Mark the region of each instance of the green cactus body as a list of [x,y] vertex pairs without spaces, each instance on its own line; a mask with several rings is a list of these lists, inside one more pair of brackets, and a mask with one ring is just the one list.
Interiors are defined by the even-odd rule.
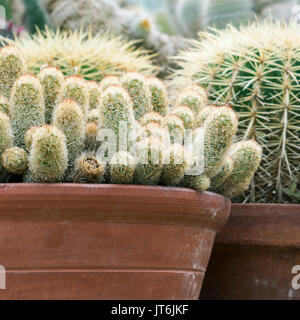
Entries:
[[232,172],[233,170],[233,161],[231,157],[229,156],[227,156],[224,161],[224,162],[219,170],[215,176],[211,178],[211,189],[215,191],[222,185]]
[[44,125],[36,130],[33,136],[32,146],[29,157],[29,165],[30,177],[28,180],[32,182],[60,182],[63,178],[68,165],[68,153],[64,134],[60,130],[53,126],[49,125]]
[[233,139],[237,131],[238,121],[236,113],[229,107],[221,107],[214,110],[212,114],[206,119],[203,125],[204,131],[204,157],[205,167],[204,174],[210,178],[217,174],[221,166],[225,156],[231,146],[233,142]]
[[181,183],[184,187],[188,187],[200,192],[203,192],[209,189],[210,187],[210,178],[203,174],[199,175],[194,175],[196,176],[190,175],[185,175],[183,180]]
[[86,121],[87,123],[96,122],[94,123],[99,124],[99,119],[100,117],[99,112],[99,108],[95,109],[93,109],[89,111],[87,116]]
[[93,81],[88,81],[87,84],[89,94],[89,98],[88,102],[89,106],[89,110],[98,109],[100,103],[101,95],[102,90],[99,84]]
[[83,78],[77,76],[73,76],[66,78],[65,81],[64,80],[60,93],[57,100],[57,104],[65,100],[70,99],[74,100],[81,108],[83,113],[84,117],[86,116],[88,111],[89,95],[88,87],[85,80]]
[[145,114],[140,121],[140,124],[143,126],[147,125],[149,123],[154,122],[160,125],[164,126],[165,125],[164,120],[166,119],[157,112],[152,111]]
[[28,156],[25,150],[17,147],[13,147],[8,149],[7,149],[2,153],[1,160],[2,165],[6,170],[7,172],[18,175],[23,175],[26,170],[27,170],[28,166]]
[[9,115],[9,101],[6,97],[2,96],[0,96],[0,111],[5,113],[5,114]]
[[196,121],[196,127],[201,127],[204,123],[208,116],[210,116],[215,109],[219,107],[216,106],[214,105],[210,105],[206,107],[200,110],[201,111],[197,114]]
[[101,92],[102,92],[106,89],[111,86],[121,86],[121,82],[119,78],[116,76],[108,76],[104,78],[103,78],[99,85],[100,87]]
[[233,169],[231,173],[222,185],[221,188],[223,193],[227,196],[233,198],[238,196],[244,192],[248,187],[253,177],[255,172],[259,166],[261,159],[262,154],[262,150],[259,144],[253,140],[249,140],[247,141],[241,141],[234,144],[231,148],[229,153],[232,158],[233,164]]
[[105,170],[104,166],[100,163],[96,156],[92,154],[88,153],[82,153],[76,160],[74,166],[74,173],[72,177],[73,182],[84,183],[100,183],[103,177]]
[[53,124],[63,132],[66,138],[68,152],[70,164],[77,158],[82,151],[84,146],[84,120],[82,110],[78,104],[73,100],[69,99],[61,102],[55,109],[53,115]]
[[11,147],[13,143],[13,135],[9,118],[5,113],[0,111],[0,155],[7,149]]
[[64,77],[62,72],[56,68],[52,67],[48,67],[43,69],[38,75],[40,81],[43,88],[44,97],[45,101],[45,120],[47,124],[51,123],[52,119],[52,114],[57,101],[58,96],[62,87],[64,81]]
[[85,149],[91,151],[95,151],[99,148],[100,144],[101,143],[97,141],[98,130],[99,128],[97,123],[93,122],[89,122],[85,124]]
[[113,156],[110,162],[110,183],[117,184],[131,184],[133,181],[135,168],[136,166],[136,161],[134,157],[129,153],[128,152],[120,151]]
[[161,177],[161,181],[164,185],[171,186],[175,186],[179,184],[179,183],[184,177],[185,172],[187,168],[188,162],[187,158],[186,160],[187,153],[185,149],[182,145],[176,144],[172,144],[168,150],[167,149],[168,155],[168,159],[167,163],[164,163],[163,166]]
[[200,41],[194,41],[194,47],[180,56],[178,60],[180,68],[174,75],[174,84],[182,87],[191,82],[196,82],[202,85],[207,89],[209,100],[213,103],[230,103],[233,108],[239,115],[240,123],[237,136],[238,140],[255,139],[263,148],[264,156],[253,183],[248,199],[252,202],[284,202],[289,200],[284,197],[283,189],[299,178],[300,144],[299,126],[300,122],[298,94],[299,90],[300,74],[299,63],[300,41],[298,35],[300,31],[299,24],[293,22],[283,23],[266,21],[241,27],[239,29],[229,26],[224,30],[218,30],[208,33],[202,33]]
[[183,122],[185,130],[186,129],[193,129],[195,122],[195,118],[194,113],[189,107],[185,106],[178,106],[172,110],[172,114],[179,116]]
[[150,90],[151,98],[151,103],[153,107],[153,110],[163,116],[167,115],[168,102],[168,98],[167,91],[163,82],[159,79],[155,77],[148,77],[147,79],[146,77],[146,82]]
[[25,135],[25,139],[24,137],[25,144],[27,151],[30,151],[32,144],[33,136],[37,129],[41,127],[37,126],[34,126],[27,130],[27,131]]
[[26,75],[19,78],[15,83],[12,89],[11,97],[10,102],[10,116],[14,137],[14,141],[17,147],[25,148],[24,136],[28,129],[34,126],[39,126],[45,124],[45,107],[43,95],[43,90],[39,80],[35,77],[30,75]]
[[179,106],[184,106],[188,107],[196,114],[202,109],[207,106],[207,97],[199,94],[198,95],[197,91],[190,89],[184,89],[180,94],[177,100],[176,105]]
[[22,52],[14,46],[9,45],[0,49],[0,80],[1,78],[0,87],[0,94],[9,99],[11,92],[12,88],[15,82],[18,78],[26,73],[26,67],[25,62],[23,58]]
[[169,134],[168,129],[154,122],[151,122],[146,125],[142,127],[142,140],[147,138],[150,137],[155,137],[159,139],[164,145],[168,143],[169,139]]
[[140,74],[131,72],[124,75],[121,79],[122,87],[127,90],[131,99],[133,103],[133,108],[136,120],[140,120],[146,113],[152,111],[151,98],[150,91],[145,78]]
[[175,142],[179,143],[183,143],[184,137],[185,127],[184,129],[184,124],[181,118],[177,115],[173,114],[168,114],[165,119],[165,123],[168,128],[169,132],[170,140],[173,144]]
[[137,150],[138,160],[134,175],[134,181],[136,184],[147,185],[154,185],[159,183],[160,178],[163,166],[163,145],[159,139],[154,137],[150,137],[140,142]]

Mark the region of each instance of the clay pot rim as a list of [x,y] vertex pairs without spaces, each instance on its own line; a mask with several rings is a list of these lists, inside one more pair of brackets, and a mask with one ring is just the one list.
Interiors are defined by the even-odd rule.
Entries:
[[[127,185],[58,183],[50,184],[27,183],[8,183],[0,185],[0,222],[9,219],[19,220],[30,219],[51,219],[67,221],[74,220],[87,222],[96,219],[104,222],[145,223],[175,225],[197,228],[206,228],[210,230],[218,231],[223,226],[229,215],[231,203],[229,199],[217,194],[209,192],[200,193],[189,188],[153,186]],[[61,213],[65,209],[63,215],[54,213],[57,208]],[[14,208],[22,208],[22,213]]]

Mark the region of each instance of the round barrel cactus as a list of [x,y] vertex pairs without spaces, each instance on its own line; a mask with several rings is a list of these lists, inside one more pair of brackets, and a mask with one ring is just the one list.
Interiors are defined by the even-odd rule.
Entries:
[[263,155],[261,165],[252,182],[251,193],[248,198],[251,202],[283,202],[288,201],[283,192],[285,187],[300,179],[300,107],[299,95],[300,81],[300,40],[299,36],[300,26],[294,23],[284,24],[267,22],[252,24],[238,29],[231,26],[224,30],[216,30],[210,33],[202,33],[199,40],[194,40],[194,47],[178,56],[178,62],[180,69],[176,71],[173,77],[175,86],[182,87],[195,82],[206,88],[210,103],[223,103],[230,104],[239,115],[239,121],[238,140],[255,139],[263,146]]

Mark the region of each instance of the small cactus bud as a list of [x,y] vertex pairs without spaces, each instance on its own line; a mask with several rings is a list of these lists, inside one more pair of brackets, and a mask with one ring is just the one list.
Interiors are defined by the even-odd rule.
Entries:
[[34,126],[39,126],[45,124],[45,108],[43,94],[43,90],[39,80],[35,77],[30,75],[24,75],[19,78],[15,83],[12,89],[10,104],[10,115],[14,137],[15,144],[19,147],[25,148],[25,144],[24,137],[28,129]]
[[196,120],[196,127],[201,127],[209,115],[210,116],[213,112],[214,110],[218,108],[218,107],[214,105],[210,105],[206,107],[202,109],[201,109],[197,115]]
[[140,121],[140,124],[143,126],[147,125],[149,123],[154,122],[159,124],[160,125],[164,125],[164,122],[165,118],[158,113],[153,111],[152,111],[145,114]]
[[13,136],[9,118],[5,113],[0,111],[0,155],[7,149],[11,147],[13,143]]
[[210,178],[203,174],[199,175],[195,175],[197,176],[190,175],[186,175],[183,180],[182,185],[186,187],[189,187],[197,191],[202,192],[208,190],[210,186]]
[[225,159],[223,164],[215,176],[211,178],[211,189],[213,190],[217,190],[219,186],[223,184],[226,179],[228,178],[231,173],[233,169],[233,162],[231,157],[229,156],[228,155]]
[[159,79],[155,77],[148,77],[147,79],[146,77],[146,82],[150,90],[151,98],[151,103],[153,107],[153,110],[163,116],[165,116],[167,112],[168,104],[168,100],[167,91],[163,82]]
[[202,109],[207,106],[207,97],[199,94],[195,91],[190,89],[184,89],[180,94],[177,100],[176,106],[186,106],[188,107],[196,114]]
[[2,96],[0,96],[0,111],[4,112],[5,114],[9,115],[9,101],[6,97]]
[[262,150],[260,146],[256,141],[252,140],[236,142],[230,149],[229,153],[232,158],[233,164],[233,169],[231,173],[224,183],[221,187],[225,196],[231,197],[235,197],[243,193],[248,187],[260,163],[262,155]]
[[87,81],[87,86],[89,94],[89,110],[98,109],[100,103],[101,93],[102,91],[99,84],[93,81],[89,81],[88,83]]
[[68,155],[65,138],[64,134],[56,127],[49,125],[44,125],[36,130],[33,136],[32,146],[29,157],[29,165],[30,177],[29,181],[36,182],[58,182],[62,180],[68,165]]
[[15,82],[18,78],[26,73],[26,65],[23,56],[22,52],[17,48],[13,46],[9,45],[0,49],[0,80],[1,78],[0,87],[0,94],[8,98],[10,98],[11,90]]
[[58,69],[53,67],[48,67],[41,70],[38,77],[42,86],[45,100],[45,120],[47,124],[51,123],[53,110],[56,105],[57,98],[60,92],[62,85],[64,81],[64,76],[62,72]]
[[73,76],[66,78],[62,85],[62,87],[60,93],[58,97],[57,104],[65,100],[70,99],[74,100],[81,108],[84,118],[87,114],[88,110],[88,104],[89,94],[88,87],[85,80],[83,78],[76,76]]
[[2,154],[1,161],[2,165],[6,170],[7,172],[18,175],[23,175],[26,170],[27,170],[28,164],[28,156],[25,150],[17,147],[11,147],[13,148],[6,149]]
[[70,99],[61,102],[55,109],[53,115],[53,124],[63,132],[66,138],[67,147],[68,151],[70,164],[74,163],[73,162],[79,155],[82,152],[84,144],[84,122],[82,110],[78,104],[74,101]]
[[130,153],[122,151],[115,153],[110,162],[110,183],[117,184],[131,184],[133,181],[134,173],[136,165],[136,163],[135,159]]
[[238,123],[237,114],[229,107],[220,107],[212,111],[214,112],[206,119],[203,126],[205,134],[204,135],[204,160],[205,168],[204,173],[210,178],[216,175],[220,168],[223,162],[225,156],[232,144],[235,135],[237,130]]
[[147,185],[153,185],[158,184],[161,175],[163,164],[163,146],[159,138],[151,137],[140,142],[137,149],[138,162],[135,170],[134,177],[134,181],[136,184]]
[[87,117],[86,122],[88,123],[95,122],[98,126],[99,120],[99,109],[93,109],[89,111]]
[[86,153],[82,153],[75,161],[74,166],[74,171],[72,179],[74,182],[83,183],[100,183],[104,174],[105,170],[104,167],[99,161],[93,154]]
[[30,151],[32,143],[33,136],[37,129],[41,127],[37,126],[34,126],[27,130],[26,134],[25,135],[25,139],[24,137],[25,144],[27,151]]
[[172,110],[172,114],[174,114],[180,117],[183,122],[185,130],[186,129],[193,129],[195,121],[195,117],[193,112],[189,107],[183,106],[179,106]]
[[97,123],[93,122],[88,122],[90,123],[86,123],[85,128],[85,149],[91,151],[96,151],[99,147],[100,146],[100,142],[97,141],[98,130],[99,128]]
[[121,82],[119,78],[115,76],[108,76],[104,78],[103,78],[101,82],[100,83],[100,88],[101,92],[102,92],[108,88],[108,87],[113,86],[121,86]]
[[183,146],[178,144],[172,144],[168,150],[169,159],[168,163],[164,163],[163,166],[161,177],[161,181],[164,185],[171,186],[175,186],[179,184],[179,183],[184,177],[185,172],[188,166],[188,162],[192,161],[187,159],[186,158],[188,154]]
[[204,99],[205,103],[206,106],[208,103],[208,99],[206,90],[204,88],[197,84],[194,83],[189,85],[183,90],[192,90],[194,91]]
[[152,111],[151,98],[150,91],[145,78],[140,73],[131,72],[124,75],[121,79],[122,87],[127,90],[132,100],[133,104],[133,108],[136,120],[140,120],[146,113]]

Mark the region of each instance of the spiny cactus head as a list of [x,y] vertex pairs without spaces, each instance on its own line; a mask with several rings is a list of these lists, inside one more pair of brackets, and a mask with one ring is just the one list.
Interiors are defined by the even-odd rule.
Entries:
[[97,141],[97,137],[99,128],[97,123],[93,122],[89,122],[85,124],[85,149],[91,151],[96,151],[100,145],[100,143],[101,142]]
[[9,114],[9,100],[5,97],[0,95],[0,111],[1,111],[7,114],[8,116]]
[[2,153],[1,162],[2,166],[6,169],[7,172],[18,175],[23,175],[26,170],[27,170],[28,166],[28,156],[25,150],[17,147],[13,147],[8,149],[7,149]]
[[198,95],[197,91],[190,89],[185,89],[179,94],[176,105],[179,106],[184,106],[188,107],[196,114],[202,109],[207,106],[207,97],[199,94]]
[[99,161],[96,156],[95,156],[91,153],[83,153],[75,160],[74,167],[74,176],[73,178],[75,182],[88,183],[100,183],[104,174],[105,170],[104,166]]
[[134,72],[129,72],[124,75],[120,80],[124,89],[128,91],[129,95],[132,99],[134,112],[136,120],[140,120],[146,113],[152,111],[151,98],[150,91],[144,76],[138,73]]
[[186,175],[181,183],[184,187],[188,187],[200,192],[203,192],[209,189],[210,187],[211,181],[210,183],[210,178],[203,174],[199,175],[194,175],[196,176],[190,175]]
[[226,156],[223,163],[221,167],[215,176],[211,178],[211,189],[215,191],[222,185],[232,172],[233,170],[233,161],[231,156]]
[[163,82],[159,79],[155,77],[146,77],[146,82],[150,90],[151,98],[151,103],[153,107],[153,110],[163,116],[167,115],[168,101],[168,96],[166,88]]
[[53,116],[53,123],[57,128],[61,129],[64,134],[66,138],[67,147],[69,155],[69,161],[72,163],[78,155],[82,152],[84,143],[84,118],[82,110],[78,103],[71,99],[67,99],[58,104],[54,111]]
[[100,116],[99,113],[99,108],[95,109],[91,109],[88,113],[86,120],[87,123],[95,122],[98,126]]
[[8,98],[10,97],[11,90],[15,81],[22,75],[26,73],[26,65],[22,53],[19,49],[12,45],[8,45],[0,49],[0,77],[1,81],[0,86],[0,94]]
[[151,122],[142,127],[142,140],[149,137],[155,137],[159,139],[162,143],[166,143],[168,142],[169,134],[168,129],[163,126],[155,122]]
[[129,153],[124,151],[120,151],[115,154],[112,158],[110,162],[110,183],[117,184],[131,184],[133,181],[134,173],[136,165],[136,161],[134,157]]
[[185,87],[184,90],[192,90],[194,91],[204,99],[205,105],[207,105],[208,101],[207,93],[205,89],[201,86],[195,83],[191,84]]
[[29,168],[31,175],[30,180],[34,182],[58,182],[62,180],[68,165],[68,153],[66,145],[65,137],[61,130],[51,125],[44,125],[36,130],[33,136],[32,146],[29,157]]
[[10,121],[9,117],[4,113],[5,112],[0,111],[0,156],[6,149],[11,147],[13,142],[13,136]]
[[41,127],[37,126],[34,126],[27,130],[27,132],[25,134],[25,139],[24,137],[25,144],[27,151],[30,151],[32,144],[33,136],[37,129]]
[[116,76],[108,76],[104,78],[103,78],[100,83],[100,88],[101,92],[102,92],[109,87],[114,85],[119,86],[121,86],[121,82],[119,78]]
[[164,119],[166,119],[157,112],[153,111],[147,113],[141,118],[140,123],[143,127],[149,123],[153,122],[158,123],[158,124],[163,126],[164,124]]
[[38,77],[42,86],[45,100],[45,118],[47,123],[50,123],[52,119],[52,113],[57,101],[57,98],[60,92],[62,85],[64,81],[64,76],[62,72],[58,69],[54,67],[47,67],[42,69],[38,75]]
[[100,99],[102,90],[100,86],[97,82],[92,81],[88,81],[87,84],[87,86],[89,94],[89,100],[88,98],[89,104],[89,110],[98,109],[100,103]]
[[204,150],[205,172],[206,175],[211,178],[218,172],[222,164],[224,157],[233,143],[233,139],[235,135],[237,130],[238,122],[237,114],[229,107],[225,106],[214,109],[211,115],[207,117],[203,125],[204,131]]
[[201,127],[204,123],[208,116],[210,116],[215,109],[219,107],[215,105],[208,105],[208,106],[200,110],[198,114],[197,113],[196,122],[196,127]]
[[180,117],[183,122],[185,130],[186,129],[193,129],[195,122],[195,118],[194,113],[189,107],[185,106],[178,106],[172,110],[172,114],[174,114]]
[[59,103],[63,101],[63,100],[70,99],[74,100],[81,108],[84,116],[86,115],[88,111],[89,93],[88,87],[86,82],[83,78],[76,76],[72,76],[65,79],[62,85],[60,93],[58,97],[57,103]]

